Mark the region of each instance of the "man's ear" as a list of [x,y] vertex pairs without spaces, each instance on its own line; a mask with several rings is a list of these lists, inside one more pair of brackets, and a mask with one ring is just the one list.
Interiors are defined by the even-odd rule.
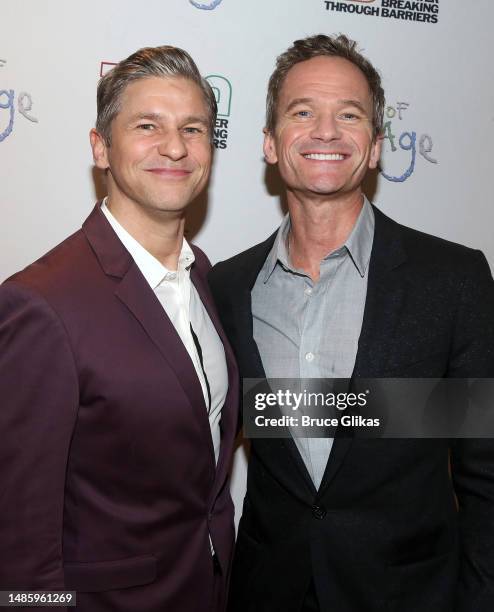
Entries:
[[94,163],[99,168],[105,170],[109,167],[107,145],[103,137],[95,128],[90,130],[90,142],[92,150]]
[[369,159],[369,163],[368,165],[369,169],[375,169],[378,165],[381,153],[384,137],[383,133],[379,133],[375,138],[371,148],[371,154]]
[[272,132],[268,130],[268,127],[263,129],[264,134],[264,138],[263,149],[265,159],[267,163],[274,164],[278,161],[274,139]]

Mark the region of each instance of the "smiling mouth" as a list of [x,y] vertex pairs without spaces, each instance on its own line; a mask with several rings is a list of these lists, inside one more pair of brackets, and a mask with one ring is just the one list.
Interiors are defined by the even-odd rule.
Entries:
[[320,161],[340,161],[344,160],[346,156],[342,154],[334,153],[311,153],[307,154],[303,154],[303,158]]
[[153,174],[161,176],[168,177],[178,178],[187,176],[191,173],[189,170],[177,168],[150,168],[146,170]]

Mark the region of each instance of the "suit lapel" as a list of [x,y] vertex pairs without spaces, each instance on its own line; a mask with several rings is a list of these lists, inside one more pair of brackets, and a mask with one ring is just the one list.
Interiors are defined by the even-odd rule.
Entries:
[[115,294],[125,305],[137,320],[175,373],[182,388],[196,412],[207,423],[207,411],[201,386],[191,359],[183,343],[158,299],[152,291],[135,263],[133,264],[116,289]]
[[[232,293],[232,300],[231,315],[233,319],[231,328],[236,336],[234,343],[239,347],[237,359],[244,378],[266,378],[266,376],[258,348],[253,336],[253,324],[251,291],[266,259],[271,251],[277,232],[274,232],[267,240],[251,250],[243,263],[239,266],[238,275],[235,281],[235,289]],[[296,485],[299,498],[307,500],[314,497],[316,490],[303,460],[293,439],[289,438],[281,438],[259,439],[255,441],[255,450],[264,455],[268,454],[272,457],[270,464],[278,457],[289,457],[304,482],[296,483],[290,480],[291,470],[286,470],[282,461],[282,475],[286,473],[287,483],[293,491]]]
[[382,376],[390,356],[390,345],[396,330],[405,296],[405,284],[402,273],[397,270],[407,259],[398,225],[383,214],[378,209],[374,208],[375,218],[375,234],[369,269],[369,279],[362,328],[358,345],[358,350],[353,375],[357,378]]
[[83,226],[83,230],[105,274],[120,279],[115,290],[115,295],[128,309],[141,326],[176,376],[184,392],[203,426],[209,428],[205,403],[200,383],[189,355],[174,327],[156,296],[149,286],[138,267],[113,230],[101,211],[97,204]]
[[[367,292],[362,326],[352,378],[366,378],[382,376],[389,358],[389,345],[394,335],[402,308],[405,293],[403,279],[396,270],[406,259],[406,253],[400,237],[399,226],[373,206],[375,217],[375,230],[370,262]],[[334,442],[319,491],[318,496],[323,494],[341,467],[354,439],[348,436],[349,431],[345,431],[345,437],[337,435],[342,432],[339,430]]]
[[257,345],[253,336],[253,324],[251,291],[259,273],[273,245],[276,235],[276,231],[264,242],[250,250],[248,256],[240,262],[235,278],[231,278],[233,289],[231,296],[231,309],[226,315],[232,319],[229,327],[234,335],[233,344],[238,347],[237,356],[239,368],[244,378],[265,378],[265,373]]

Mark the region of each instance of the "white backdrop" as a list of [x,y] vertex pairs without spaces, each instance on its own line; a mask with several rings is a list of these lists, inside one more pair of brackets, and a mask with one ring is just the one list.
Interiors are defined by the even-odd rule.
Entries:
[[[312,34],[343,32],[359,41],[365,53],[382,72],[387,100],[387,136],[382,164],[384,174],[372,176],[367,185],[374,202],[396,220],[442,237],[482,249],[494,268],[494,211],[490,185],[493,170],[494,114],[494,88],[490,34],[494,16],[494,3],[490,0],[430,0],[393,2],[402,9],[389,9],[390,0],[342,0],[338,3],[319,0],[192,0],[93,1],[71,3],[60,0],[25,0],[21,3],[2,3],[0,10],[0,166],[1,170],[0,281],[31,262],[79,227],[104,189],[100,176],[94,173],[87,134],[95,119],[95,90],[100,73],[141,46],[172,44],[188,49],[217,92],[220,110],[215,166],[207,194],[197,202],[189,224],[189,235],[216,262],[264,239],[280,222],[281,210],[275,181],[266,173],[261,151],[265,90],[276,56],[297,38]],[[243,457],[237,454],[232,488],[237,507],[243,495],[245,472]]]

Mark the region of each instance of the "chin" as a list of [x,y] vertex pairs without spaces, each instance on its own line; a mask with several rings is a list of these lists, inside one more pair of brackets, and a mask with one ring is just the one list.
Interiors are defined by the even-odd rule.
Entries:
[[151,200],[151,206],[157,210],[164,211],[173,211],[180,212],[181,210],[185,210],[187,206],[191,200],[191,198],[180,197],[180,198],[163,195],[162,198],[158,195]]
[[313,193],[321,195],[331,195],[342,192],[343,185],[323,183],[317,183],[309,186],[309,190]]

